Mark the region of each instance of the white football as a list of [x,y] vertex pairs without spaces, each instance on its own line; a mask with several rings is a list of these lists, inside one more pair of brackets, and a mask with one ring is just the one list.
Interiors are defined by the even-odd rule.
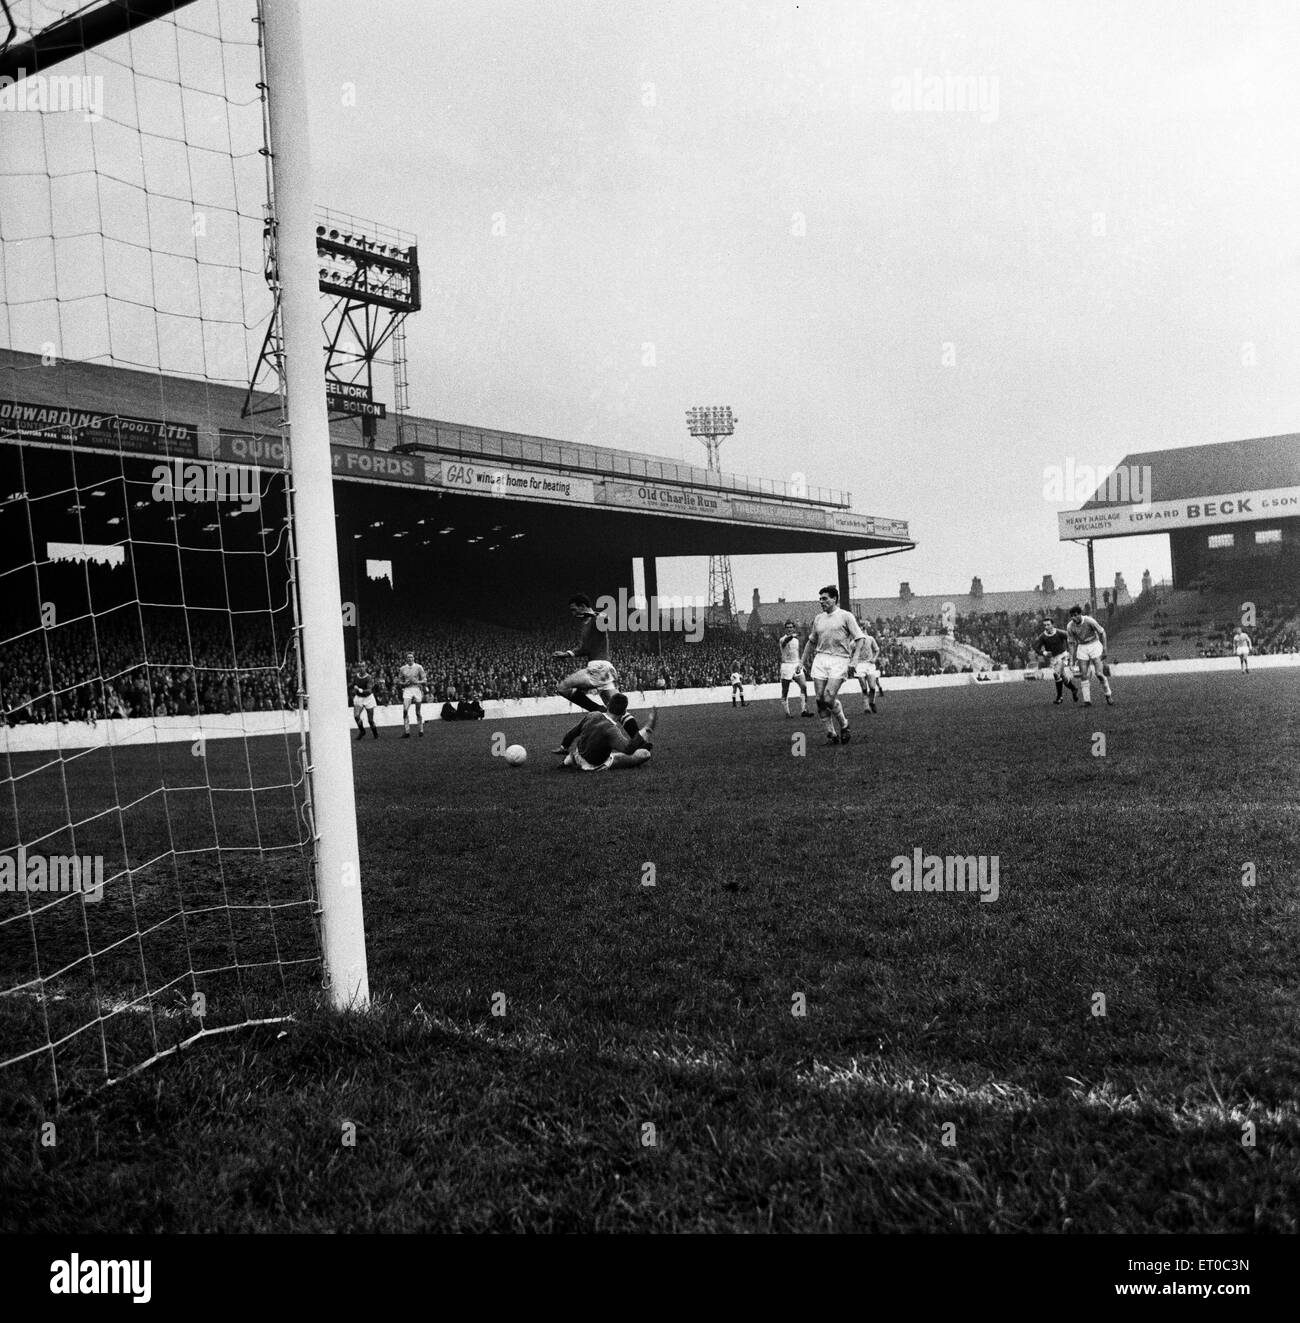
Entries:
[[527,752],[525,747],[517,743],[506,748],[503,756],[506,762],[512,766],[518,766],[523,764],[526,760],[527,756]]

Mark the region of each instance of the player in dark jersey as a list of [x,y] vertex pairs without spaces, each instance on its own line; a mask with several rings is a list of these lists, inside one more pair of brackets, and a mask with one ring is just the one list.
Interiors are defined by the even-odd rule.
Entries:
[[358,730],[358,739],[364,739],[365,731],[363,715],[368,718],[370,730],[373,737],[378,740],[379,736],[375,721],[376,702],[375,695],[375,681],[364,661],[357,664],[352,683],[353,703],[353,714]]
[[1049,661],[1055,682],[1056,694],[1054,705],[1063,702],[1063,687],[1069,687],[1073,701],[1078,702],[1079,692],[1074,682],[1069,651],[1069,637],[1066,631],[1057,629],[1051,617],[1043,620],[1043,630],[1033,643],[1035,652]]
[[616,770],[643,766],[650,758],[657,712],[652,709],[644,725],[638,727],[634,718],[626,715],[627,698],[624,694],[611,695],[609,710],[588,714],[565,738],[572,738],[562,765],[567,768],[584,771]]
[[576,649],[553,653],[556,658],[585,657],[586,664],[563,679],[556,690],[557,694],[589,712],[602,712],[606,709],[589,696],[592,692],[599,692],[606,702],[617,692],[618,675],[609,657],[608,618],[596,612],[585,595],[577,594],[570,599],[569,606],[572,615],[583,622],[581,637]]
[[[637,736],[641,728],[635,717],[627,712],[629,701],[626,694],[616,693],[609,698],[606,711],[630,738]],[[551,753],[562,756],[568,754],[574,742],[582,732],[588,718],[584,717],[563,736],[560,743]],[[652,709],[649,723],[652,728],[655,713]]]

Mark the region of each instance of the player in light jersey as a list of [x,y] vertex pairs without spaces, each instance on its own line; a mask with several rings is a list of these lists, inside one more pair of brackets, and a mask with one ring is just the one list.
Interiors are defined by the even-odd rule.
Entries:
[[399,669],[399,679],[402,686],[403,719],[404,739],[410,737],[410,710],[413,705],[419,736],[424,737],[424,727],[422,712],[423,688],[428,682],[423,666],[415,662],[413,651],[407,651],[405,664]]
[[742,673],[737,669],[730,674],[731,694],[731,701],[733,708],[737,706],[737,699],[741,708],[746,706],[743,689],[743,680]]
[[1095,618],[1084,613],[1081,606],[1076,605],[1070,609],[1070,618],[1066,628],[1071,654],[1071,664],[1078,662],[1080,669],[1080,679],[1084,706],[1091,705],[1089,676],[1095,673],[1102,686],[1108,705],[1113,705],[1114,701],[1110,683],[1104,672],[1104,660],[1106,652],[1106,632]]
[[606,710],[589,696],[592,692],[599,692],[606,703],[617,691],[618,674],[609,658],[608,617],[595,612],[586,596],[576,593],[569,601],[571,615],[583,622],[579,645],[574,649],[553,653],[556,658],[583,657],[587,663],[561,681],[556,691],[559,696],[590,712],[601,712]]
[[579,771],[619,770],[643,766],[650,758],[657,712],[652,709],[645,723],[639,727],[634,718],[626,715],[627,700],[624,694],[611,695],[609,710],[588,714],[565,738],[569,745],[562,766]]
[[850,669],[850,674],[856,674],[862,689],[864,714],[875,714],[878,710],[875,703],[875,696],[881,692],[879,662],[881,651],[878,641],[869,633],[864,632],[862,650],[858,664]]
[[832,585],[820,589],[819,598],[822,611],[814,618],[802,659],[805,669],[814,683],[818,710],[824,721],[828,743],[840,744],[849,742],[849,724],[837,694],[860,653],[864,635],[854,616],[838,606],[838,589]]
[[1240,672],[1249,674],[1248,660],[1253,644],[1243,628],[1239,626],[1233,635],[1232,641],[1235,652],[1240,662]]
[[1074,682],[1069,649],[1069,637],[1066,631],[1057,629],[1053,620],[1049,617],[1043,620],[1043,630],[1033,643],[1035,652],[1049,661],[1055,683],[1056,695],[1053,701],[1055,706],[1063,702],[1063,688],[1068,686],[1074,702],[1079,700],[1079,692]]
[[354,673],[352,686],[354,719],[358,729],[358,740],[364,739],[365,729],[363,722],[363,714],[368,719],[371,733],[375,740],[379,738],[375,720],[376,701],[375,696],[375,682],[369,669],[364,661],[359,661]]
[[791,716],[788,705],[788,694],[791,683],[797,685],[801,699],[801,716],[810,716],[804,672],[800,659],[800,643],[794,620],[786,620],[785,631],[778,641],[780,659],[781,705],[786,718]]

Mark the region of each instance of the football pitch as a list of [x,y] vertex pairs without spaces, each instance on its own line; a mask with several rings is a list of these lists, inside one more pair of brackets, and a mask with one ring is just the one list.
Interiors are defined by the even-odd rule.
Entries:
[[[1116,680],[1117,707],[1052,706],[1050,684],[1012,683],[883,695],[879,716],[861,715],[857,687],[847,702],[854,742],[829,748],[819,721],[784,718],[775,703],[662,710],[653,760],[641,770],[588,775],[560,771],[547,751],[572,721],[562,717],[440,725],[406,742],[393,727],[353,745],[373,1011],[350,1017],[304,1007],[293,1021],[211,1040],[55,1113],[0,1075],[5,1230],[1117,1231],[1296,1231],[1300,1191],[1299,671]],[[921,856],[983,857],[993,892],[896,890],[901,864]],[[247,775],[239,741],[211,741],[213,775]],[[519,769],[490,753],[496,731],[530,751]],[[57,1121],[56,1147],[34,1139],[44,1119]],[[262,741],[253,754],[284,761],[284,744]]]

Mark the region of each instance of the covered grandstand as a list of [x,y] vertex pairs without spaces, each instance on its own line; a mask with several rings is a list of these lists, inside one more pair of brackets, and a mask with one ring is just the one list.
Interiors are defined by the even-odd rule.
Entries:
[[[462,605],[467,595],[512,593],[535,606],[584,583],[594,593],[631,584],[631,560],[645,558],[650,580],[656,557],[824,552],[894,552],[912,549],[907,521],[853,512],[849,494],[713,472],[654,456],[417,418],[405,419],[399,446],[394,418],[381,420],[374,448],[359,445],[355,419],[335,419],[333,452],[344,580],[368,559],[392,560],[394,589],[416,584],[425,602]],[[4,352],[0,354],[0,439],[28,450],[30,466],[59,465],[58,458],[37,459],[35,449],[86,454],[78,472],[92,476],[96,455],[104,456],[103,469],[117,471],[125,457],[138,455],[142,466],[162,455],[273,469],[284,464],[276,400],[261,396],[251,417],[240,416],[245,392],[187,379],[87,364],[44,365],[36,355]],[[85,539],[114,539],[91,519]],[[46,535],[59,540],[71,530],[50,528]],[[151,513],[161,522],[172,514],[159,508]]]
[[[185,378],[86,363],[47,364],[37,355],[3,351],[0,360],[0,551],[10,617],[2,664],[8,720],[46,720],[83,710],[173,715],[295,703],[285,457],[278,397],[256,396],[245,414],[246,391]],[[380,419],[373,447],[363,443],[355,418],[337,417],[331,426],[344,627],[353,660],[363,652],[382,667],[406,645],[424,649],[434,687],[513,697],[551,689],[550,646],[570,647],[565,608],[570,593],[629,595],[640,560],[647,597],[657,597],[657,561],[663,557],[833,552],[846,598],[848,554],[893,554],[912,549],[906,521],[854,512],[848,494],[718,473],[649,455],[407,417]],[[642,686],[711,683],[747,649],[745,636],[711,629],[699,648],[668,630],[620,643],[621,651],[653,655],[635,676]],[[190,471],[256,477],[256,500],[179,494]],[[107,659],[117,679],[112,694],[89,689]],[[160,468],[175,479],[175,498],[156,488]],[[309,572],[312,548],[296,549]],[[61,544],[72,558],[59,560],[50,549]]]
[[1260,652],[1291,652],[1300,645],[1300,433],[1128,454],[1080,509],[1059,514],[1060,537],[1063,542],[1168,533],[1172,584],[1148,586],[1124,620],[1124,629],[1113,652],[1118,660],[1175,660],[1226,655],[1231,631],[1244,624]]

